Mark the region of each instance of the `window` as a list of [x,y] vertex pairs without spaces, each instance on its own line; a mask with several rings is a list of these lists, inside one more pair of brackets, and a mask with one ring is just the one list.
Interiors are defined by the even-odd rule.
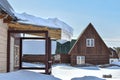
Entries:
[[94,47],[95,45],[94,46],[95,42],[93,38],[88,38],[90,39],[86,39],[86,46],[89,47]]
[[85,64],[85,56],[77,56],[76,60],[77,58],[77,64]]

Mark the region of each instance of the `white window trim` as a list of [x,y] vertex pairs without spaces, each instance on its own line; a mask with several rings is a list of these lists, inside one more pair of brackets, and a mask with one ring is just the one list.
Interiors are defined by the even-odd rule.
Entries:
[[95,42],[94,38],[87,38],[86,41],[86,47],[94,47],[95,46]]
[[85,64],[85,56],[78,56],[76,57],[77,63],[78,64]]

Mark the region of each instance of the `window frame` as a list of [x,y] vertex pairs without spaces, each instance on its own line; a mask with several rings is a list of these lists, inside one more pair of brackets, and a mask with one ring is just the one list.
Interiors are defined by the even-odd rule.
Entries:
[[86,41],[86,47],[95,47],[95,39],[93,38],[87,38]]

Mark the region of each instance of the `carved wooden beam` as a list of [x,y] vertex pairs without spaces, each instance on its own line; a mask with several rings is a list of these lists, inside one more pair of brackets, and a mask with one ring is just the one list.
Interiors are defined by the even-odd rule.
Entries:
[[10,23],[13,19],[11,16],[7,15],[8,16],[4,17],[3,22],[6,23]]
[[1,13],[0,15],[0,19],[5,18],[3,17],[7,16],[7,14],[3,14]]
[[[8,25],[9,29],[14,30],[37,30],[48,31],[49,32],[49,36],[54,39],[61,39],[61,29],[49,28],[50,27],[41,26],[37,26],[24,24],[16,23],[8,23]],[[35,33],[32,33],[32,35],[43,36],[45,36],[40,34]]]

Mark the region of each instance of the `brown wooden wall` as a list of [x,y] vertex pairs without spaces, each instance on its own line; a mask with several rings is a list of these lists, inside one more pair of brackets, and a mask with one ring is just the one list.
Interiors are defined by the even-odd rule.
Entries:
[[22,57],[22,61],[25,62],[40,62],[45,63],[45,55],[25,55]]
[[61,54],[61,63],[70,63],[70,55],[66,54]]
[[57,54],[53,56],[59,55],[60,57],[61,58],[57,60],[53,59],[53,63],[70,63],[70,55],[66,54]]
[[[76,65],[76,56],[85,56],[85,63],[96,64],[104,64],[109,63],[109,56],[110,52],[105,44],[99,35],[91,24],[88,25],[88,26],[80,36],[74,46],[69,53],[71,56],[71,65]],[[86,47],[86,39],[89,38],[94,38],[95,42],[95,46],[93,47]]]

